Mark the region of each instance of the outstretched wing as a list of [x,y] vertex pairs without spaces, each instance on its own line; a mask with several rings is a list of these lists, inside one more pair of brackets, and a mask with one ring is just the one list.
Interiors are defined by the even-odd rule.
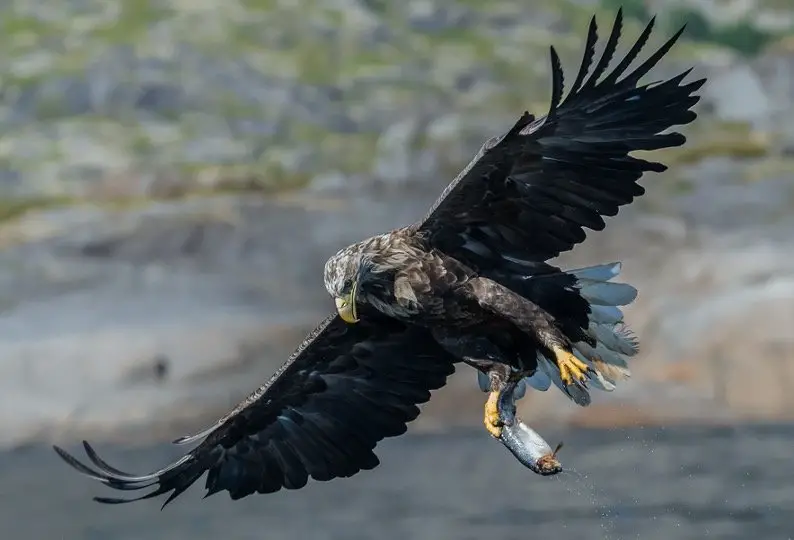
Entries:
[[425,219],[415,227],[433,246],[483,272],[520,263],[526,268],[549,269],[545,262],[585,240],[584,227],[599,231],[605,227],[603,216],[616,216],[619,208],[645,192],[636,182],[645,171],[663,172],[667,167],[659,163],[646,161],[629,155],[632,151],[658,149],[682,145],[686,138],[679,133],[661,133],[673,126],[691,123],[697,116],[690,108],[700,99],[694,93],[706,80],[681,84],[689,70],[664,82],[638,86],[638,82],[670,49],[682,33],[683,28],[633,71],[627,70],[647,41],[654,24],[653,18],[623,60],[601,80],[616,50],[622,26],[622,11],[619,11],[602,55],[588,78],[598,36],[595,18],[591,20],[584,57],[570,92],[563,101],[563,73],[556,51],[551,47],[553,85],[550,109],[546,116],[537,120],[526,112],[505,135],[487,142],[473,160],[444,191]]
[[418,405],[430,399],[430,391],[442,387],[454,369],[453,359],[445,353],[425,331],[372,313],[362,317],[358,324],[348,326],[335,314],[324,320],[308,337],[271,379],[210,428],[198,434],[177,439],[177,445],[204,439],[197,447],[175,462],[151,474],[135,475],[121,471],[102,461],[88,443],[83,443],[88,456],[95,468],[88,467],[57,446],[54,450],[68,463],[82,473],[118,490],[131,491],[152,488],[149,492],[135,499],[95,498],[98,502],[119,503],[150,498],[171,492],[163,507],[207,472],[207,496],[226,489],[234,500],[255,493],[270,493],[282,489],[300,489],[311,478],[321,481],[350,476],[378,465],[379,461],[373,451],[378,441],[405,433],[407,424],[419,415]]

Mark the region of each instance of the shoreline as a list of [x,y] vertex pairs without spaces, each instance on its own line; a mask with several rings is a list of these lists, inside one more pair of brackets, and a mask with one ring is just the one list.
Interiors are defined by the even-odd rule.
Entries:
[[[674,429],[722,428],[733,429],[794,426],[794,416],[749,416],[719,417],[673,415],[661,410],[654,413],[646,409],[624,405],[591,405],[592,411],[571,415],[566,420],[556,420],[535,415],[518,414],[524,421],[539,431],[577,432],[581,431],[596,432],[643,429],[657,430]],[[156,445],[169,445],[175,439],[183,435],[196,432],[208,426],[223,414],[224,410],[217,415],[188,418],[174,418],[160,422],[150,421],[132,424],[116,429],[94,429],[90,428],[60,429],[56,436],[42,434],[23,441],[0,446],[0,451],[13,451],[23,448],[54,444],[65,446],[78,445],[82,440],[101,445],[120,445],[128,448],[149,447]],[[478,411],[467,407],[467,420],[451,418],[441,418],[436,415],[421,415],[408,425],[408,432],[399,437],[453,434],[461,432],[477,432],[482,430],[479,420]],[[605,417],[599,417],[606,411],[613,413]],[[186,451],[196,445],[184,446]],[[613,414],[617,409],[623,414]]]

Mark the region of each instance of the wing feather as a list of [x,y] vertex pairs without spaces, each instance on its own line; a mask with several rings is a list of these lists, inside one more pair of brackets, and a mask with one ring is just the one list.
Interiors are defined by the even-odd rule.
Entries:
[[630,50],[612,71],[608,71],[621,35],[623,16],[619,9],[602,54],[588,78],[598,36],[595,18],[591,20],[581,66],[568,95],[562,100],[564,78],[557,53],[551,48],[552,95],[548,115],[537,120],[526,112],[505,135],[488,141],[473,160],[444,191],[423,221],[414,225],[416,232],[426,237],[431,245],[484,274],[502,270],[521,260],[525,270],[535,268],[539,273],[554,270],[545,262],[585,240],[585,229],[600,230],[605,226],[604,217],[617,215],[619,208],[645,192],[637,182],[646,171],[663,172],[666,166],[629,155],[636,150],[655,150],[684,144],[686,138],[678,132],[665,132],[671,127],[691,123],[697,116],[690,108],[700,99],[695,93],[706,80],[683,83],[688,71],[660,83],[638,85],[639,81],[665,56],[682,34],[683,27],[632,71],[627,71],[649,39],[656,19],[652,18]]
[[595,52],[595,46],[598,40],[598,34],[596,18],[595,16],[591,18],[588,30],[588,34],[586,40],[585,49],[580,67],[575,80],[571,88],[571,95],[574,95],[576,91],[580,88],[586,77],[593,59]]
[[423,330],[368,312],[357,325],[347,325],[335,314],[325,319],[307,338],[272,378],[211,427],[176,440],[177,444],[200,441],[198,446],[170,465],[148,474],[136,475],[118,469],[105,462],[86,441],[83,446],[92,467],[81,462],[59,447],[54,447],[59,456],[81,473],[119,491],[152,490],[135,499],[96,497],[99,502],[117,504],[169,494],[163,507],[207,473],[205,497],[224,490],[235,500],[251,494],[303,488],[310,479],[325,481],[338,477],[349,477],[360,471],[375,468],[379,462],[373,450],[380,440],[405,433],[407,424],[419,415],[418,404],[428,401],[431,391],[444,385],[448,376],[454,371],[454,360]]

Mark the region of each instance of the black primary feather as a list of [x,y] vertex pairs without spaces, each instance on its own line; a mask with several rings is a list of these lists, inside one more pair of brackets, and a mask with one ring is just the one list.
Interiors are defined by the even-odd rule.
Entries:
[[402,434],[419,413],[417,405],[428,401],[431,391],[442,387],[454,369],[454,359],[438,346],[425,330],[408,326],[368,311],[357,325],[347,325],[334,314],[323,321],[270,380],[212,427],[196,435],[177,439],[180,443],[206,437],[197,447],[175,462],[153,473],[137,475],[122,471],[103,461],[88,443],[84,441],[84,449],[93,467],[83,464],[61,448],[54,447],[59,456],[81,473],[119,491],[152,490],[136,498],[95,497],[98,502],[116,504],[155,497],[168,493],[163,508],[207,472],[205,497],[226,489],[233,500],[255,493],[269,493],[283,489],[300,489],[310,478],[320,481],[349,476],[375,467],[380,463],[373,450],[381,439]]
[[[571,88],[571,94],[568,96],[575,94],[582,84],[588,72],[595,53],[595,48],[598,38],[596,17],[592,17],[589,25],[587,39],[586,37],[585,49],[577,76]],[[617,16],[622,17],[620,10]]]

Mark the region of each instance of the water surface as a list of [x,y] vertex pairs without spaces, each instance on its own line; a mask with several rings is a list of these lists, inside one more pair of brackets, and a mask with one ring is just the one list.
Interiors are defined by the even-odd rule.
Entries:
[[[177,539],[294,540],[366,539],[393,540],[573,539],[735,539],[774,540],[794,537],[794,425],[757,427],[636,429],[607,431],[583,430],[569,431],[541,430],[551,443],[564,439],[563,460],[577,472],[542,479],[519,467],[506,450],[478,430],[432,435],[408,435],[380,445],[381,467],[350,479],[310,484],[302,490],[247,498],[233,503],[222,493],[203,501],[201,486],[195,486],[161,512],[155,500],[112,507],[91,502],[91,497],[111,491],[79,476],[61,462],[48,447],[33,447],[0,454],[0,523],[5,537],[20,540],[173,540]],[[98,445],[111,463],[133,471],[152,470],[178,454],[175,447],[126,448]]]

